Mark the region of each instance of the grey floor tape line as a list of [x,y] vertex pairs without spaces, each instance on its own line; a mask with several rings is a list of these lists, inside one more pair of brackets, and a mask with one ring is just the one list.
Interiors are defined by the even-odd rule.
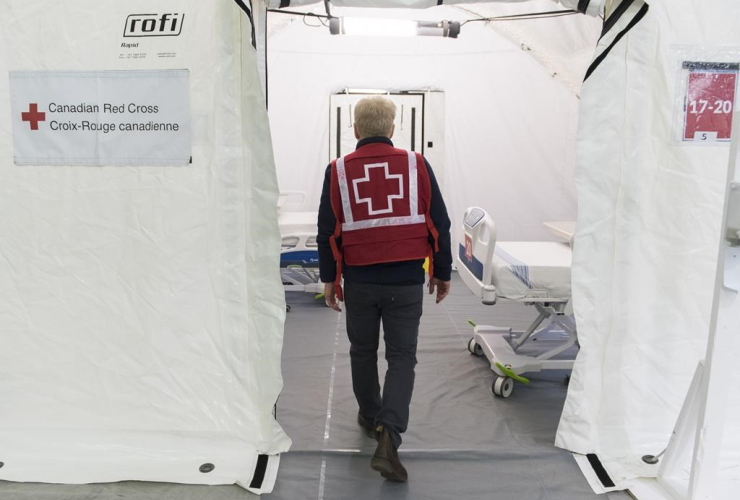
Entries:
[[[518,385],[510,399],[495,398],[490,389],[493,377],[487,360],[469,355],[466,344],[473,331],[466,321],[524,328],[537,316],[532,307],[502,302],[492,307],[484,306],[471,295],[457,276],[453,276],[453,292],[442,305],[436,305],[430,296],[426,302],[419,343],[416,388],[412,404],[409,430],[405,435],[400,455],[411,476],[407,484],[388,483],[368,467],[375,445],[360,432],[355,422],[357,410],[352,390],[345,319],[305,293],[289,293],[287,298],[292,307],[287,319],[283,355],[285,386],[277,407],[278,419],[294,442],[292,451],[282,457],[276,490],[263,498],[278,500],[399,499],[585,500],[594,499],[622,500],[630,497],[622,493],[600,496],[594,495],[570,454],[552,446],[567,389],[564,383],[566,372],[556,371],[532,375],[530,386]],[[95,485],[47,485],[0,482],[0,500],[80,500],[84,499],[179,500],[225,500],[258,498],[236,486],[211,487],[135,482]]]

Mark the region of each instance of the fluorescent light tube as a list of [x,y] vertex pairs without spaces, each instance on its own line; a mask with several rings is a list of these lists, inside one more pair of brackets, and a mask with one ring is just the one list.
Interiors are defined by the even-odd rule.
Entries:
[[330,32],[334,35],[379,36],[394,37],[425,36],[438,36],[456,38],[460,31],[460,23],[448,21],[434,22],[420,22],[408,20],[379,19],[375,18],[361,18],[343,17],[330,19]]

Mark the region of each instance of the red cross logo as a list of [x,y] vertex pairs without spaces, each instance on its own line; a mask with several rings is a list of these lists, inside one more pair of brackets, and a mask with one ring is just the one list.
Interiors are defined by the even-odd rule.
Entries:
[[[358,205],[363,203],[368,205],[368,215],[375,215],[393,213],[393,200],[402,200],[404,196],[403,174],[389,174],[389,164],[386,162],[375,164],[368,164],[364,165],[365,175],[362,179],[354,179],[353,184],[355,199]],[[379,190],[377,186],[383,186],[387,189],[389,181],[398,181],[398,188],[396,192],[388,194],[386,190]],[[363,189],[369,195],[361,198],[360,191],[360,184],[370,183],[369,189]],[[374,174],[371,183],[371,170]],[[384,175],[380,178],[378,174]]]
[[22,121],[29,122],[31,130],[38,130],[38,126],[39,122],[46,121],[45,112],[38,112],[38,103],[30,103],[28,112],[22,112]]

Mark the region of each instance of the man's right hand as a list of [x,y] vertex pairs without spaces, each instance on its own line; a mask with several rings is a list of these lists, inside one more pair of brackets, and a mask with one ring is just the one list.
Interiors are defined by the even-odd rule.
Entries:
[[324,293],[326,305],[331,308],[338,312],[342,312],[340,307],[336,292],[336,287],[335,283],[324,283]]
[[449,293],[451,286],[451,281],[443,281],[436,278],[432,278],[429,282],[428,286],[429,288],[429,294],[434,294],[436,288],[437,293],[436,302],[438,304],[444,300]]

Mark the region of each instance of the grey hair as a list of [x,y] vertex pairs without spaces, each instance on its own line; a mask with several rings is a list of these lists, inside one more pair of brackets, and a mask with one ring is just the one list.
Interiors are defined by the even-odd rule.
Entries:
[[369,137],[379,136],[390,137],[396,114],[396,105],[390,99],[380,96],[374,96],[361,99],[356,105],[354,115],[356,128],[361,139]]

